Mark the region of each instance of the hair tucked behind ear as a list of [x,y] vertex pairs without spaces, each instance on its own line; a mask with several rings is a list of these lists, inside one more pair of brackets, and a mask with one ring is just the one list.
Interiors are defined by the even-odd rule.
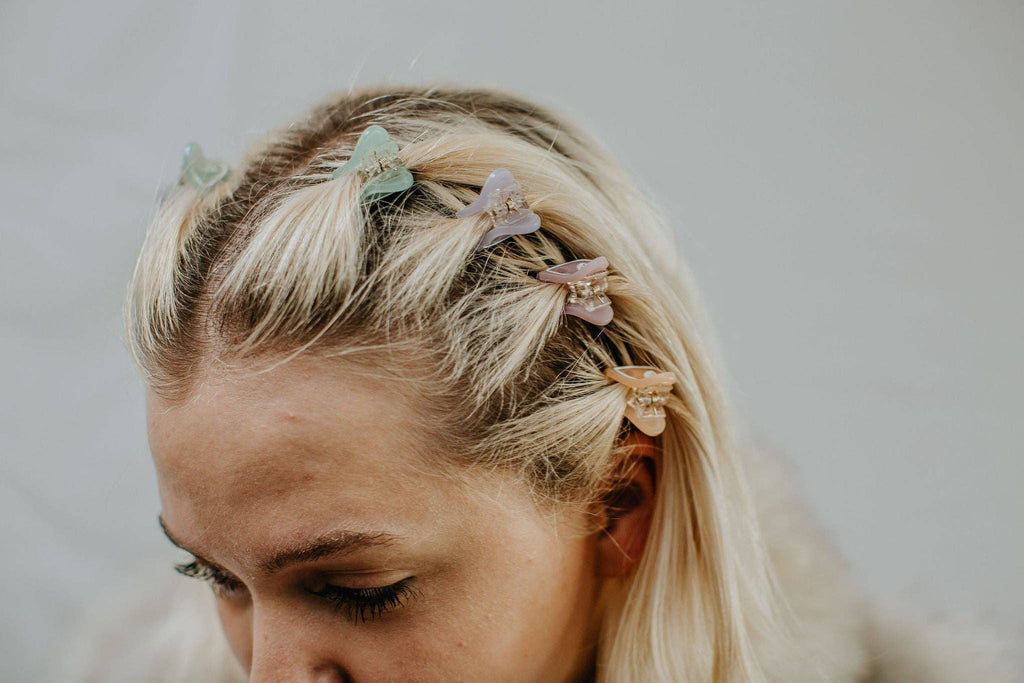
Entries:
[[[774,585],[735,451],[726,406],[714,370],[710,333],[684,265],[676,256],[669,232],[619,169],[582,132],[541,107],[504,93],[487,90],[424,89],[400,91],[359,91],[333,97],[258,146],[212,194],[203,197],[182,186],[166,199],[154,219],[136,267],[126,307],[129,345],[153,390],[167,398],[185,398],[209,364],[229,359],[284,359],[301,352],[357,357],[362,367],[402,366],[399,376],[430,398],[431,425],[451,443],[447,450],[462,462],[516,470],[547,500],[581,504],[600,498],[622,450],[624,389],[601,374],[610,365],[649,364],[674,373],[678,381],[667,405],[667,428],[657,439],[663,455],[651,538],[634,573],[607,586],[597,671],[607,681],[759,680],[765,677],[762,652],[780,652],[782,602]],[[476,197],[485,178],[498,166],[512,171],[542,223],[542,230],[475,252],[484,219],[454,216]],[[358,174],[330,175],[349,158],[359,134],[371,124],[383,125],[401,147],[400,158],[416,179],[411,190],[363,203]],[[564,292],[532,274],[567,260],[607,256],[614,320],[603,329],[562,314]]]

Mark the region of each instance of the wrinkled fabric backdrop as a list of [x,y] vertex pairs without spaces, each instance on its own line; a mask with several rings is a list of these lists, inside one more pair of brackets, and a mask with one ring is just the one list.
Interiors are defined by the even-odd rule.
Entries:
[[574,116],[620,160],[670,218],[720,337],[732,395],[758,442],[790,463],[797,486],[848,559],[858,582],[873,596],[909,601],[931,611],[972,611],[1019,626],[1024,609],[1024,535],[1022,434],[1024,193],[1024,6],[1020,2],[933,2],[614,3],[577,0],[557,3],[346,2],[276,3],[5,2],[0,8],[2,159],[0,189],[0,328],[2,421],[0,623],[0,680],[38,680],[82,610],[146,573],[167,571],[178,558],[156,526],[159,503],[147,449],[142,388],[123,343],[120,306],[159,187],[176,179],[183,144],[196,139],[210,155],[235,161],[246,144],[332,91],[375,82],[497,85],[520,92]]

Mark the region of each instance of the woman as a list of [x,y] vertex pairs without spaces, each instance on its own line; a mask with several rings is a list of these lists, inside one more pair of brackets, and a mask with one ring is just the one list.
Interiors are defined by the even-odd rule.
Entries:
[[867,680],[881,673],[870,611],[847,589],[838,561],[780,493],[783,482],[759,459],[744,461],[716,373],[711,334],[669,232],[621,171],[581,131],[540,106],[494,90],[364,90],[333,97],[261,144],[233,171],[190,149],[181,183],[163,202],[138,260],[127,307],[130,347],[147,380],[148,426],[162,504],[160,523],[171,541],[195,556],[178,571],[210,582],[229,649],[251,681],[624,681]]

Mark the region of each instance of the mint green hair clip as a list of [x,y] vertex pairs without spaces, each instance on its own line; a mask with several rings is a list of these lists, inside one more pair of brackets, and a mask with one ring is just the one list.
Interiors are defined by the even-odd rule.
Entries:
[[230,167],[224,162],[205,157],[199,144],[194,142],[186,145],[181,172],[181,181],[197,189],[202,193],[207,193],[217,184],[226,178],[230,171]]
[[398,156],[399,145],[392,141],[387,131],[379,125],[372,125],[365,130],[358,140],[351,158],[343,165],[335,170],[332,175],[337,178],[346,173],[356,172],[364,182],[363,197],[370,197],[403,191],[411,187],[414,181],[412,174],[402,163]]

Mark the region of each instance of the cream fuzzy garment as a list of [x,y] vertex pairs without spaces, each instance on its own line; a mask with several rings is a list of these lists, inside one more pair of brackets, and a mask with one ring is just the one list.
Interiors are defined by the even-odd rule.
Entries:
[[[843,560],[795,496],[777,461],[756,455],[745,463],[766,539],[781,582],[803,627],[801,639],[819,669],[814,672],[796,669],[786,656],[763,655],[772,681],[817,681],[871,683],[959,683],[1024,681],[1024,675],[1012,671],[1020,634],[1011,639],[979,624],[926,621],[903,609],[871,604],[859,596],[848,576]],[[184,682],[235,683],[246,679],[231,655],[219,625],[209,589],[199,581],[176,579],[167,567],[159,567],[160,580],[142,579],[138,585],[121,593],[115,605],[107,600],[82,627],[51,680],[80,683],[177,683]]]

